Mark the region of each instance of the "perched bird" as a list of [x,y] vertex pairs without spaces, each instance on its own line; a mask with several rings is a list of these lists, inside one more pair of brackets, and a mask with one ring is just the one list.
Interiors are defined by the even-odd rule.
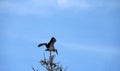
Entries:
[[42,43],[38,44],[38,47],[40,47],[44,45],[45,45],[47,49],[46,50],[46,51],[50,51],[51,52],[52,51],[57,53],[58,55],[57,49],[55,49],[54,44],[56,41],[56,40],[53,36],[50,41],[47,43]]

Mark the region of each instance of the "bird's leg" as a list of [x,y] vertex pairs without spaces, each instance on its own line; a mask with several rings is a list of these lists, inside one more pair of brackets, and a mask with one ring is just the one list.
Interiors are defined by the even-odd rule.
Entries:
[[52,71],[52,63],[51,62],[52,52],[50,50],[50,60],[49,58],[50,63],[50,67],[51,71]]
[[50,52],[50,58],[51,56],[51,50]]

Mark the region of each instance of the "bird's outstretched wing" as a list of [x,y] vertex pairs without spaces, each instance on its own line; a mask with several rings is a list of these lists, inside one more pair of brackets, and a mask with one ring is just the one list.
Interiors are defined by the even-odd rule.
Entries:
[[44,45],[47,45],[47,43],[41,43],[37,45],[39,46],[37,47],[40,47]]

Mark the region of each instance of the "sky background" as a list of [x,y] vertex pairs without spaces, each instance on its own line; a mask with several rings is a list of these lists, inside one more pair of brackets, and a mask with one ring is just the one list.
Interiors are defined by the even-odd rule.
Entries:
[[35,69],[38,69],[44,71],[46,71],[44,69],[39,63],[40,60],[43,59],[43,53],[48,54],[48,52],[45,52],[45,47],[38,48],[37,45],[42,42],[48,42],[51,38],[53,36],[58,40],[56,41],[55,46],[58,50],[58,56],[56,56],[55,61],[57,61],[61,63],[64,68],[68,67],[67,71],[120,71],[120,0],[0,0],[0,71],[34,71],[31,69],[32,65]]

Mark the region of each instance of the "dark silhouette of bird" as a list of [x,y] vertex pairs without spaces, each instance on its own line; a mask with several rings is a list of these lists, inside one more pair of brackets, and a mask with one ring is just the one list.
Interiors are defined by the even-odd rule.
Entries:
[[50,51],[51,52],[52,51],[57,53],[58,55],[57,49],[55,49],[54,44],[56,41],[56,40],[53,36],[50,41],[47,43],[42,43],[38,44],[38,47],[40,47],[44,45],[45,45],[47,49],[46,50],[46,51]]

